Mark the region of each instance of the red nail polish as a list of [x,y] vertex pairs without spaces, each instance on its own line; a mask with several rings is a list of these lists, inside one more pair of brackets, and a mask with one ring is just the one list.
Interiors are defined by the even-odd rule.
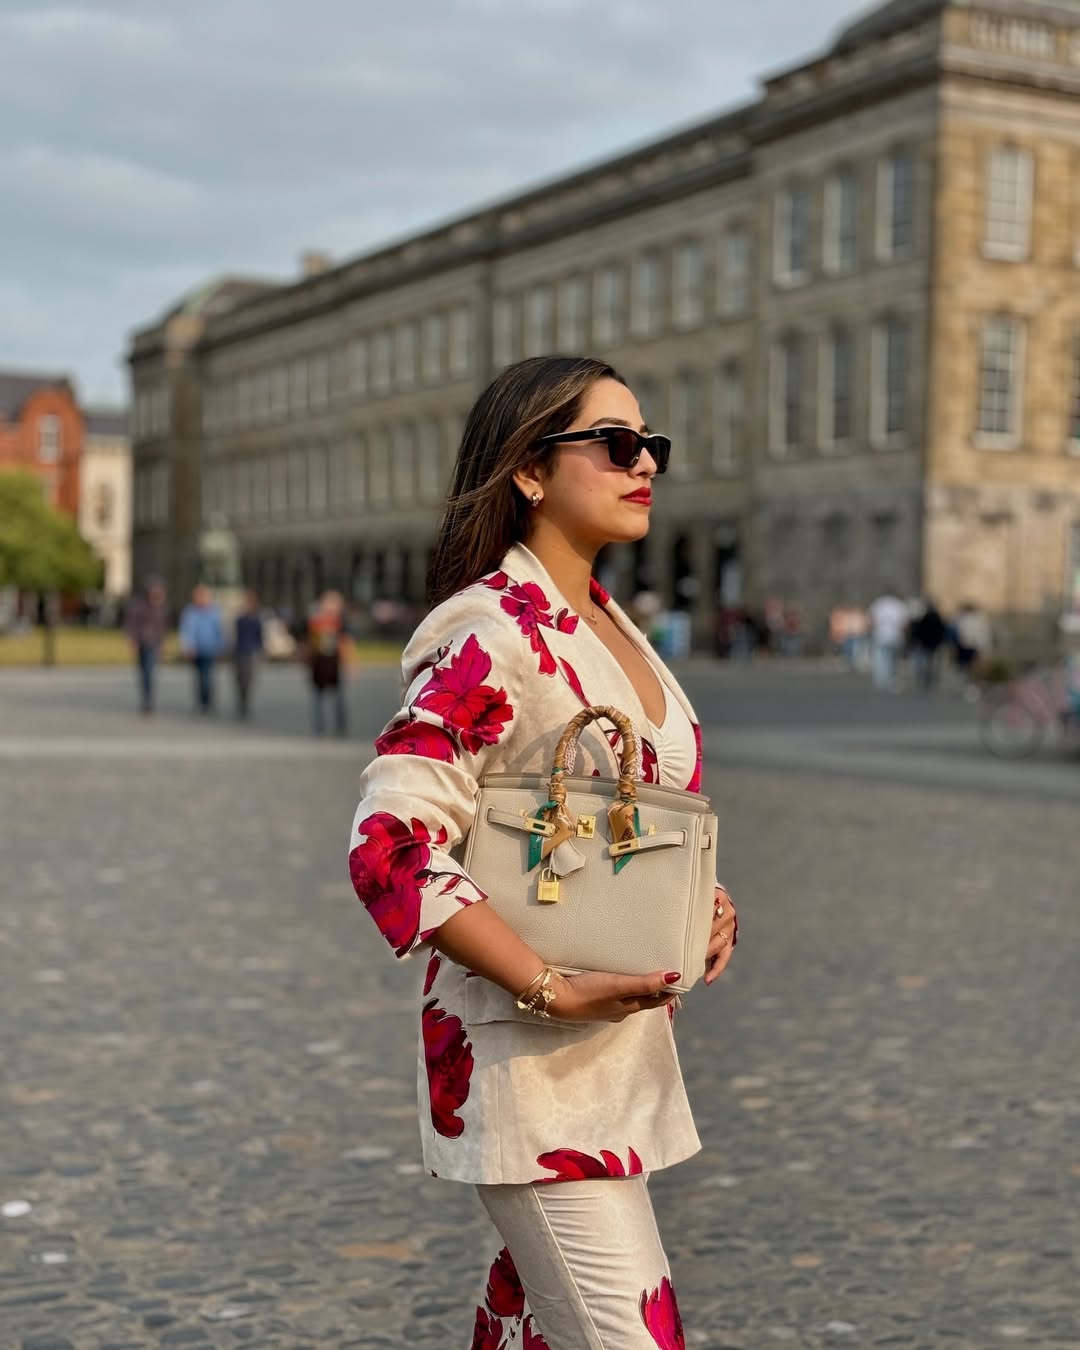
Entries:
[[665,974],[664,979],[666,984],[673,984],[681,979],[681,972],[669,972]]

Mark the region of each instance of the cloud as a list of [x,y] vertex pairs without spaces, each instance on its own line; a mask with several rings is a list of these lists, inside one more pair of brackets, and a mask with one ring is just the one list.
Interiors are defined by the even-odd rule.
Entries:
[[744,8],[693,0],[422,0],[395,6],[357,5],[354,0],[184,0],[183,5],[147,5],[144,0],[97,0],[93,5],[5,0],[0,25],[5,77],[0,86],[0,165],[6,262],[33,301],[4,307],[0,363],[72,364],[87,386],[123,394],[117,363],[131,329],[155,318],[187,287],[227,270],[291,275],[300,249],[322,244],[344,257],[613,154],[752,96],[757,76],[819,50],[859,0],[756,0],[751,23]]

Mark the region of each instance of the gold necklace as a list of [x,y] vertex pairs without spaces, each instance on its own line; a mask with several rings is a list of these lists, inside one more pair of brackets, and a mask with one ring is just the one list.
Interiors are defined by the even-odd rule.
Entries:
[[585,620],[595,627],[598,623],[599,617],[599,613],[594,609],[592,614],[584,614]]

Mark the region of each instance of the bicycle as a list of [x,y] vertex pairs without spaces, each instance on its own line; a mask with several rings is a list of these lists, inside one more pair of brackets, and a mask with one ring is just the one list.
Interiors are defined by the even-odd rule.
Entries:
[[1037,670],[1000,685],[984,686],[980,692],[977,719],[979,736],[985,748],[998,757],[1016,759],[1032,755],[1053,731],[1066,736],[1073,731],[1080,731],[1080,718],[1070,701],[1067,668],[1063,665]]

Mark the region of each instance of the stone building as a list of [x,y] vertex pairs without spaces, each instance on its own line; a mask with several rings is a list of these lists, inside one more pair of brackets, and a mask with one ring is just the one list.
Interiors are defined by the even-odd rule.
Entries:
[[85,433],[80,470],[78,528],[103,564],[103,595],[107,602],[114,602],[128,595],[132,588],[131,561],[131,451],[127,413],[121,409],[89,408],[84,413]]
[[675,447],[647,541],[603,560],[607,575],[624,597],[648,583],[670,604],[692,609],[698,641],[708,646],[716,604],[782,599],[799,604],[815,634],[835,601],[865,602],[886,585],[952,608],[968,598],[992,610],[1007,640],[1041,642],[1052,633],[1080,554],[1080,4],[1063,0],[890,0],[841,31],[820,56],[766,79],[757,100],[677,134],[340,266],[314,255],[293,284],[227,282],[208,289],[132,340],[136,473],[135,568],[167,571],[175,593],[189,584],[198,520],[224,511],[241,541],[248,578],[270,599],[300,607],[326,583],[365,603],[381,595],[421,600],[424,568],[464,414],[492,373],[524,354],[584,349],[611,359],[636,389],[650,423],[671,432]]

